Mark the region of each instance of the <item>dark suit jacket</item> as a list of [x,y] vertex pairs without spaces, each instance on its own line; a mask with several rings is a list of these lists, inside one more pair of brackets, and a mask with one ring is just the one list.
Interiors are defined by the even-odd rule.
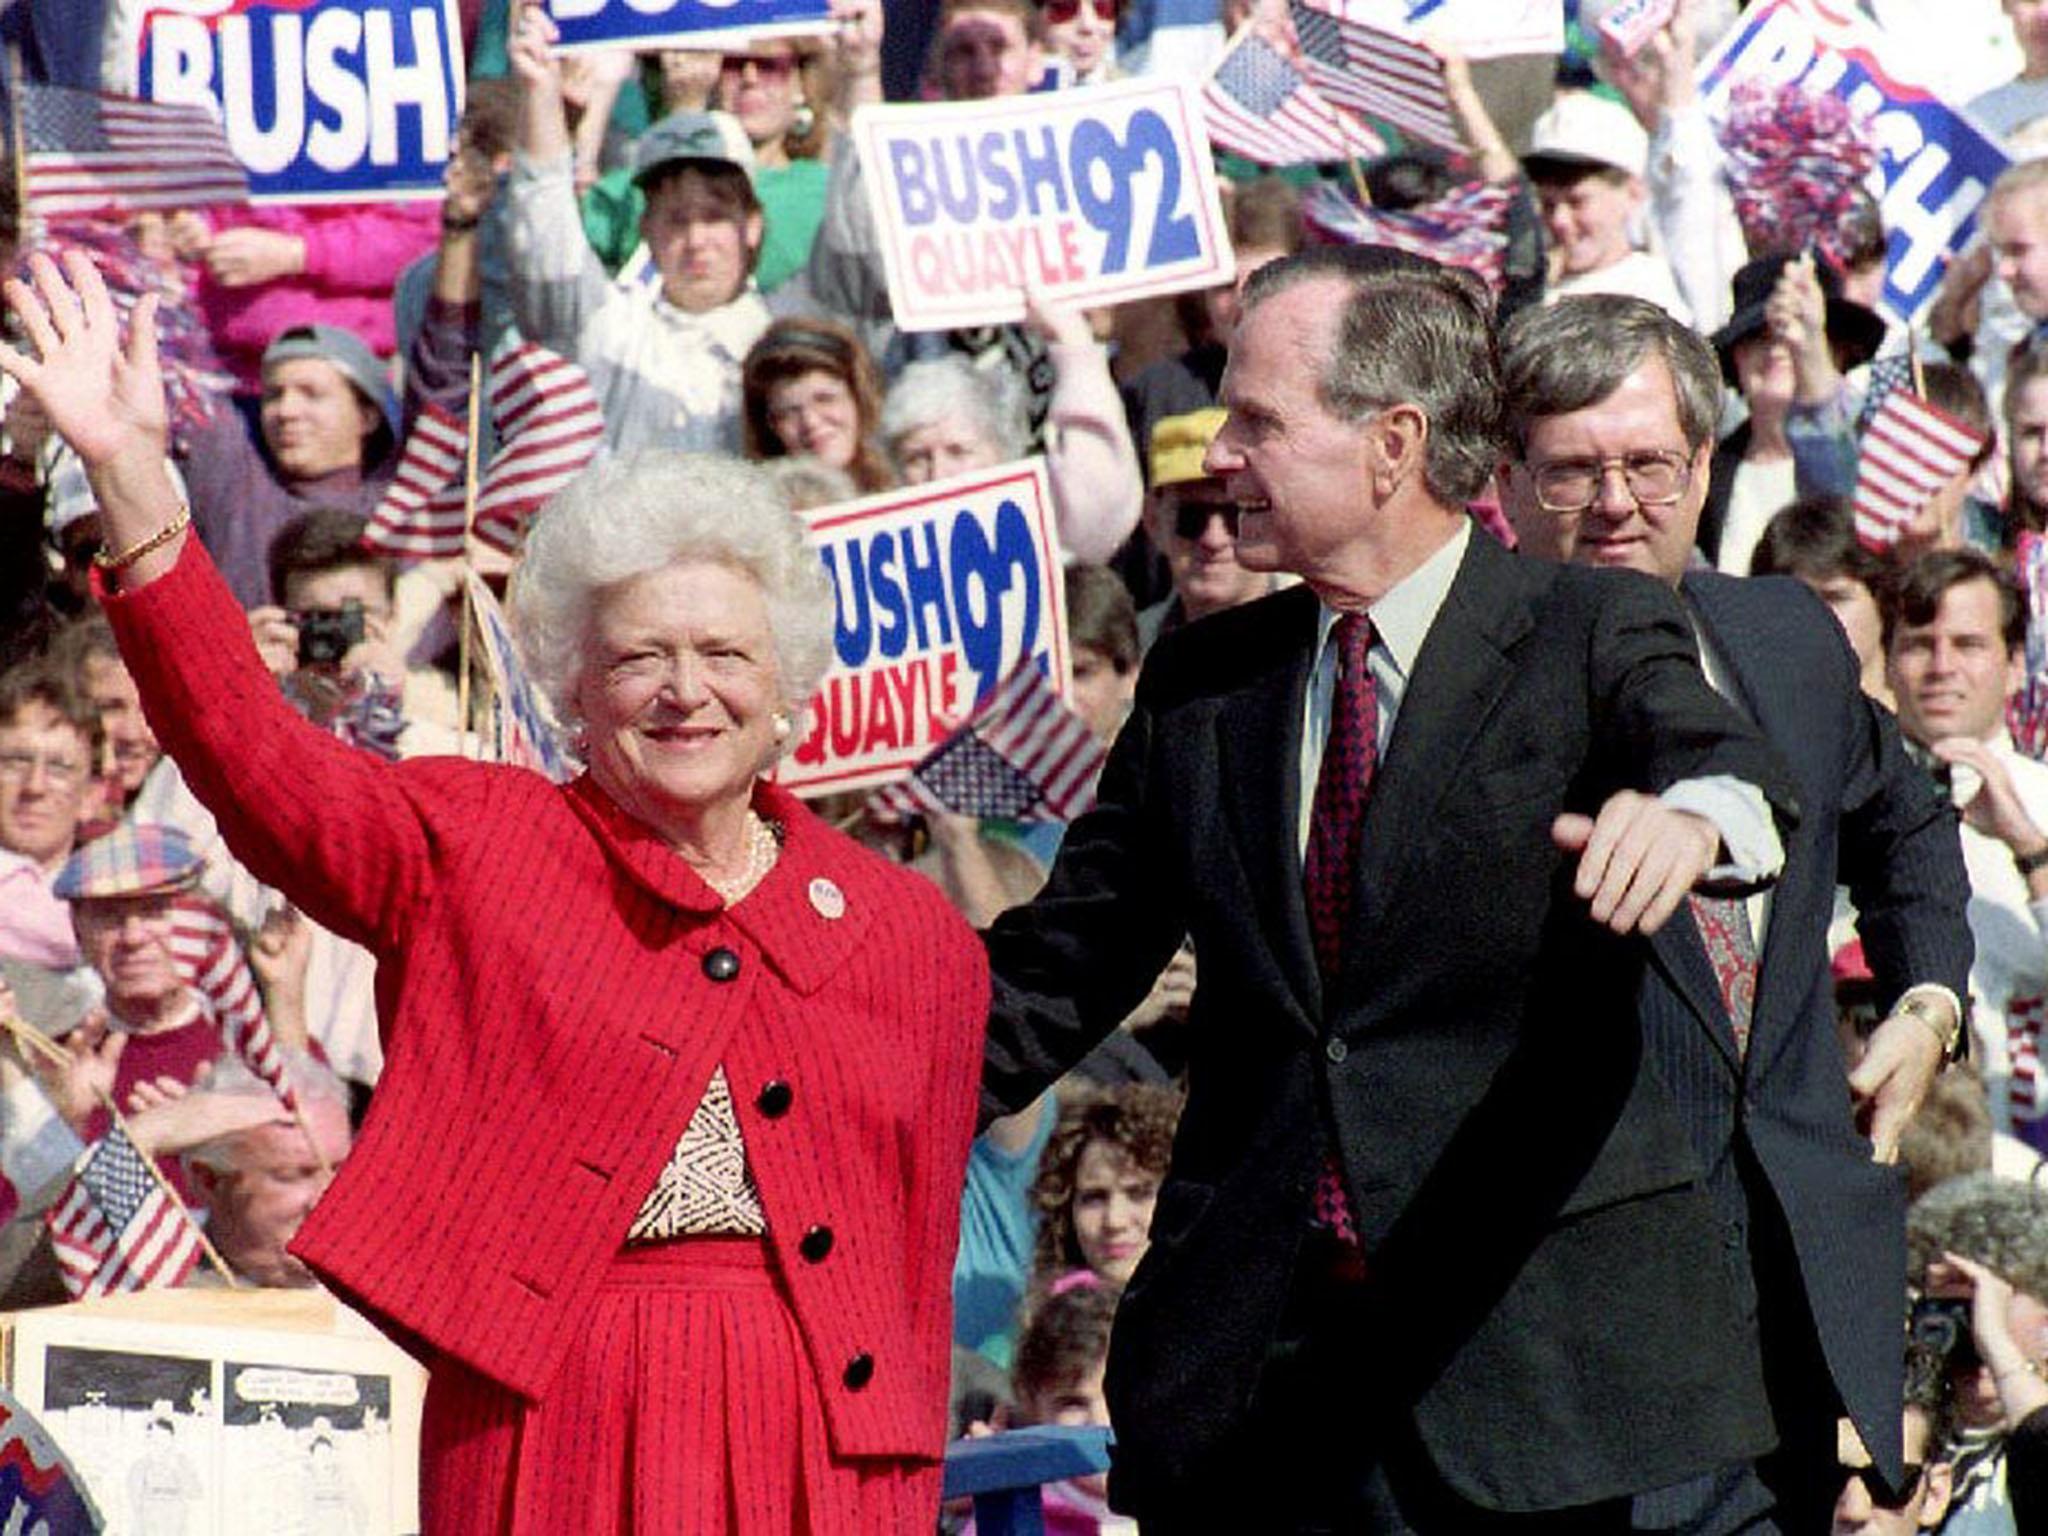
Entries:
[[1333,1128],[1385,1318],[1385,1368],[1366,1386],[1371,1403],[1408,1422],[1442,1478],[1469,1500],[1510,1510],[1563,1507],[1670,1483],[1770,1444],[1755,1337],[1688,1138],[1644,1052],[1635,1008],[1648,948],[1591,924],[1548,829],[1560,810],[1594,811],[1612,792],[1727,772],[1762,787],[1784,816],[1794,814],[1790,781],[1758,736],[1713,694],[1696,668],[1691,632],[1671,593],[1646,578],[1539,565],[1476,536],[1415,665],[1370,801],[1344,975],[1323,995],[1304,913],[1297,825],[1301,709],[1319,605],[1301,588],[1190,626],[1153,650],[1093,811],[1071,828],[1046,892],[990,930],[997,989],[984,1082],[984,1115],[1023,1105],[1134,1006],[1184,933],[1194,935],[1202,976],[1189,1027],[1190,1095],[1144,1260],[1126,1291],[1111,1351],[1109,1390],[1119,1441],[1112,1487],[1120,1507],[1156,1510],[1226,1446],[1255,1386],[1290,1284],[1316,1172]]
[[1710,460],[1708,487],[1696,529],[1695,544],[1710,564],[1717,561],[1735,476],[1748,450],[1751,429],[1749,422],[1745,421],[1717,442]]
[[[1727,665],[1734,696],[1791,768],[1803,811],[1770,903],[1747,1057],[1739,1062],[1714,973],[1693,923],[1675,920],[1656,935],[1641,1010],[1648,1045],[1708,1169],[1710,1188],[1732,1247],[1747,1246],[1753,1200],[1774,1200],[1791,1235],[1797,1274],[1757,1272],[1754,1282],[1774,1301],[1807,1301],[1837,1393],[1888,1476],[1899,1476],[1904,1219],[1903,1180],[1898,1170],[1873,1164],[1868,1142],[1856,1132],[1837,1035],[1826,939],[1837,880],[1852,888],[1867,958],[1888,1002],[1915,982],[1939,982],[1964,997],[1973,948],[1965,914],[1969,891],[1952,805],[1905,755],[1893,717],[1860,692],[1857,663],[1832,615],[1808,589],[1787,577],[1741,579],[1694,571],[1681,586],[1704,636]],[[1746,1188],[1735,1158],[1745,1140],[1769,1189]]]

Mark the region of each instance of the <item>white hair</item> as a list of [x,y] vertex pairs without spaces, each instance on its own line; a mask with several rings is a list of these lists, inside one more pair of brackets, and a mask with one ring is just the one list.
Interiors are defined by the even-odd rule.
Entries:
[[583,472],[549,502],[528,529],[523,560],[512,581],[509,615],[529,668],[564,724],[578,721],[575,699],[585,667],[594,608],[605,590],[683,559],[709,560],[737,567],[756,579],[763,592],[779,664],[782,707],[798,716],[813,696],[831,658],[835,606],[824,566],[774,480],[762,468],[726,456],[644,449],[610,457]]
[[880,435],[893,456],[903,435],[964,416],[994,451],[994,461],[1000,463],[1022,458],[1029,435],[1028,417],[1020,383],[1006,368],[978,368],[958,353],[908,364],[889,388],[881,410]]
[[[305,1108],[321,1102],[332,1106],[346,1119],[350,1103],[348,1087],[339,1076],[308,1052],[288,1049],[281,1051],[285,1079]],[[194,1085],[196,1090],[228,1096],[276,1098],[276,1089],[254,1071],[240,1055],[231,1052],[216,1059]],[[210,1139],[185,1151],[184,1159],[224,1173],[236,1171],[237,1154],[246,1131],[238,1131]]]

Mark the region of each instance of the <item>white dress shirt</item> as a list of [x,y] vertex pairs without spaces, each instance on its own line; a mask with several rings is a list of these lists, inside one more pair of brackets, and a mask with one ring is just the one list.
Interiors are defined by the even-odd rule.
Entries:
[[[1377,747],[1379,760],[1385,760],[1408,681],[1424,641],[1454,581],[1474,532],[1470,518],[1464,519],[1443,546],[1366,609],[1375,631],[1368,659],[1377,690]],[[1706,817],[1721,834],[1728,861],[1709,873],[1717,881],[1754,885],[1774,878],[1783,866],[1783,850],[1769,806],[1758,787],[1728,776],[1708,776],[1675,783],[1659,797],[1667,806]],[[1313,809],[1314,792],[1329,731],[1338,658],[1327,642],[1340,613],[1324,604],[1320,616],[1315,659],[1305,691],[1298,816],[1299,847],[1305,855]]]

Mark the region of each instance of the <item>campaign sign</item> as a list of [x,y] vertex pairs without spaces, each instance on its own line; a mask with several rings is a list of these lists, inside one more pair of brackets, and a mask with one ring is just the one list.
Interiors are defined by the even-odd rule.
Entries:
[[52,1536],[103,1530],[103,1520],[85,1488],[53,1440],[27,1408],[6,1389],[0,1387],[0,1531],[12,1536]]
[[1063,698],[1070,690],[1061,555],[1044,462],[1034,459],[802,513],[835,590],[834,656],[793,751],[780,764],[778,780],[799,793],[820,794],[876,785],[902,776],[950,733],[1023,657],[1036,659]]
[[739,48],[764,38],[823,33],[832,29],[828,0],[547,0],[547,8],[559,28],[558,52],[629,46],[637,50],[659,47]]
[[1565,43],[1564,6],[1557,0],[1346,0],[1340,4],[1311,0],[1318,7],[1395,31],[1408,31],[1456,45],[1468,60],[1562,53]]
[[1911,80],[1911,72],[1886,53],[1884,36],[1847,5],[1813,0],[1763,0],[1749,9],[1721,45],[1701,66],[1699,84],[1706,106],[1717,122],[1725,116],[1730,90],[1740,83],[1760,79],[1768,88],[1796,82],[1805,90],[1837,94],[1870,120],[1879,150],[1876,191],[1889,237],[1886,279],[1881,306],[1894,321],[1914,322],[1934,298],[1948,257],[1970,239],[1984,193],[2009,162],[2001,147],[1959,111]]
[[1061,302],[1095,305],[1219,285],[1234,274],[1198,95],[1188,82],[1143,80],[966,103],[867,106],[856,112],[853,128],[883,253],[895,322],[910,331],[1021,321],[1027,286]]
[[529,768],[559,783],[573,777],[578,770],[562,744],[561,735],[543,695],[526,670],[504,613],[487,584],[473,572],[466,574],[471,610],[492,684],[491,717],[495,760],[504,763]]
[[463,102],[464,68],[455,0],[158,0],[145,19],[138,85],[146,100],[210,105],[222,118],[231,150],[248,171],[253,201],[309,202],[439,198]]

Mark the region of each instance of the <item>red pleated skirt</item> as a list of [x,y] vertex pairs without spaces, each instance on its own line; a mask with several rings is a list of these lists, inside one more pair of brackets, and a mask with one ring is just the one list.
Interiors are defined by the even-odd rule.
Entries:
[[426,1394],[421,1469],[423,1536],[848,1536],[852,1533],[928,1533],[935,1529],[941,1483],[938,1464],[832,1455],[813,1369],[763,1240],[702,1236],[624,1250],[614,1259],[575,1348],[542,1401],[533,1403],[452,1360],[435,1364]]

